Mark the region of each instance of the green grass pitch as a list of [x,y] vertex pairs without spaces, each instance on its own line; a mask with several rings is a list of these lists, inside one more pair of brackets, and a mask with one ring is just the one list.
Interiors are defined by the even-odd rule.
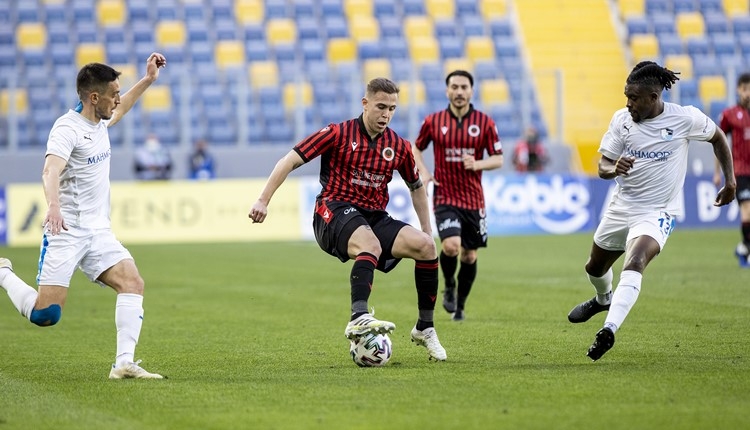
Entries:
[[[739,236],[738,229],[687,231],[677,229],[664,251],[647,270],[639,300],[618,334],[614,348],[595,364],[584,355],[604,319],[603,313],[584,324],[570,325],[565,317],[572,306],[594,295],[583,273],[592,234],[490,238],[489,248],[480,251],[478,278],[466,308],[466,321],[455,324],[437,303],[436,327],[449,359],[444,363],[429,362],[425,350],[410,343],[408,334],[416,319],[416,295],[413,283],[413,263],[405,260],[392,274],[377,273],[370,302],[379,318],[395,321],[394,354],[386,368],[358,368],[348,356],[348,341],[342,336],[349,312],[349,264],[342,264],[310,242],[129,246],[146,281],[145,320],[136,354],[146,369],[170,376],[167,381],[107,380],[114,351],[114,293],[90,283],[76,273],[61,322],[53,328],[38,328],[23,320],[4,296],[0,302],[0,429],[330,429],[371,428],[402,429],[668,429],[750,428],[750,270],[739,269],[732,253]],[[17,273],[27,281],[34,281],[37,249],[0,248],[0,255],[12,258]],[[618,279],[621,260],[614,267]]]

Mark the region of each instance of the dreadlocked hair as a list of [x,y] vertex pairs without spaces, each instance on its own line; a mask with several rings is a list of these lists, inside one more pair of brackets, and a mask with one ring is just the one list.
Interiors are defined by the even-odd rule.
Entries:
[[629,84],[643,85],[657,87],[662,89],[669,90],[672,86],[680,78],[676,76],[680,73],[675,72],[652,61],[641,61],[632,70],[627,79],[626,83]]

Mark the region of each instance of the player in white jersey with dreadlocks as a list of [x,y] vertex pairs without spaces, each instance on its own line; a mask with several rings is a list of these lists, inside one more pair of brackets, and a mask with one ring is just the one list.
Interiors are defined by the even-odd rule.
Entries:
[[[637,300],[644,270],[653,258],[660,253],[675,225],[675,217],[683,213],[681,193],[687,169],[689,141],[708,141],[713,145],[715,154],[724,174],[725,186],[719,191],[714,204],[719,207],[734,201],[736,186],[731,155],[726,136],[712,120],[695,107],[663,102],[661,92],[669,89],[678,79],[674,72],[651,61],[644,61],[635,66],[627,79],[625,89],[626,107],[616,112],[600,145],[599,176],[604,179],[615,179],[618,184],[595,234],[590,256],[585,266],[589,280],[596,290],[595,297],[574,307],[568,315],[569,322],[584,323],[597,313],[608,310],[603,329],[599,330],[587,354],[593,361],[597,360],[614,345],[614,335]],[[616,289],[612,292],[612,265],[624,253],[625,257],[620,279]]]
[[159,77],[159,69],[167,65],[165,56],[154,52],[147,60],[145,76],[126,93],[120,96],[119,72],[106,65],[98,63],[86,64],[77,75],[77,87],[80,103],[76,109],[68,111],[55,122],[49,136],[42,177],[47,206],[37,277],[37,291],[13,273],[9,259],[0,258],[0,283],[19,312],[31,322],[42,327],[54,325],[60,320],[73,273],[77,267],[92,281],[111,288],[117,293],[115,315],[117,342],[115,361],[109,374],[110,379],[137,378],[162,379],[162,375],[145,371],[134,359],[135,349],[142,327],[144,282],[131,255],[112,233],[110,223],[110,183],[109,179],[111,152],[108,130],[124,116],[144,92]]

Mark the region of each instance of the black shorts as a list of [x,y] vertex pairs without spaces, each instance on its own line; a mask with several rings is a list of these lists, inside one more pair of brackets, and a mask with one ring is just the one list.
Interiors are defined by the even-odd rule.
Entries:
[[344,262],[349,261],[348,248],[349,240],[356,229],[363,225],[369,225],[373,232],[379,240],[382,250],[377,269],[384,272],[392,270],[400,260],[392,256],[392,249],[398,234],[407,224],[401,221],[394,219],[385,211],[377,211],[367,210],[344,202],[316,201],[313,219],[313,229],[316,240],[322,250]]
[[447,205],[439,205],[434,210],[438,232],[441,242],[449,237],[460,236],[462,248],[470,250],[486,247],[488,236],[487,232],[486,213],[484,209],[478,210],[469,210]]
[[736,176],[737,186],[736,192],[736,196],[738,203],[742,203],[742,202],[750,200],[750,176]]

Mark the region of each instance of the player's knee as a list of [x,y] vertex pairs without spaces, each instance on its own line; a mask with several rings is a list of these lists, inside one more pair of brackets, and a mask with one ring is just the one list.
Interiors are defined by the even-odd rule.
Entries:
[[61,318],[61,309],[60,305],[54,304],[44,309],[33,309],[29,318],[30,322],[42,327],[55,325]]

